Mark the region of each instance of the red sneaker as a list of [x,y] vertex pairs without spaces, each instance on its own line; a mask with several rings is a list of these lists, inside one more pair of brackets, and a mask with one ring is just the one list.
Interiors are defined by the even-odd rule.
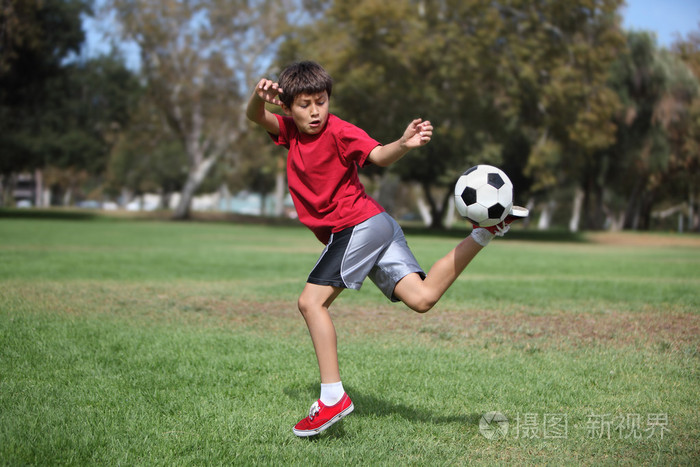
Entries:
[[527,218],[529,214],[529,210],[526,208],[518,206],[512,206],[511,210],[504,220],[500,223],[493,226],[487,227],[482,227],[484,228],[493,234],[497,236],[503,236],[509,231],[511,223],[516,220]]
[[294,434],[300,437],[306,437],[316,435],[329,427],[350,413],[354,410],[354,405],[345,392],[340,401],[332,406],[326,406],[319,400],[312,405],[309,412],[309,416],[297,423],[293,429]]

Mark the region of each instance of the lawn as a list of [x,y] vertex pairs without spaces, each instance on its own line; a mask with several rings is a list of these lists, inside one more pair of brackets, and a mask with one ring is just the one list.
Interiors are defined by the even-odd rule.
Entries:
[[[290,430],[318,396],[318,371],[308,333],[296,308],[296,299],[322,248],[305,228],[209,222],[186,223],[56,215],[51,218],[0,217],[0,464],[84,465],[337,464],[567,464],[698,464],[700,447],[700,237],[665,234],[599,234],[545,241],[534,233],[518,231],[494,242],[476,258],[435,309],[422,316],[387,301],[368,280],[360,292],[346,291],[333,305],[343,382],[356,407],[353,414],[316,438],[297,439]],[[458,242],[457,235],[408,234],[409,243],[425,269]],[[499,412],[507,422],[491,422],[490,412]]]

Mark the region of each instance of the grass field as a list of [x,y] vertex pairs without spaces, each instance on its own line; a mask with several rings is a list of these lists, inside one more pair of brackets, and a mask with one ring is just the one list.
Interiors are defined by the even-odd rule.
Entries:
[[[386,301],[368,280],[361,292],[345,292],[333,306],[343,380],[356,412],[315,439],[297,439],[290,430],[318,396],[318,371],[310,340],[295,301],[322,248],[305,228],[218,223],[180,223],[102,218],[0,218],[0,465],[86,465],[337,464],[434,465],[511,463],[564,465],[637,464],[699,464],[700,453],[700,237],[653,234],[598,234],[565,241],[538,241],[536,235],[518,232],[493,242],[470,266],[435,309],[423,316]],[[410,233],[409,242],[425,269],[457,243],[457,237]],[[499,412],[508,418],[508,432],[480,430],[480,421],[487,412]]]

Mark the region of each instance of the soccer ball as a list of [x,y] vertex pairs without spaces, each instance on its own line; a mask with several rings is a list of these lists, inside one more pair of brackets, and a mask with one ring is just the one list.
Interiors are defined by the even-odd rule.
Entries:
[[484,227],[493,226],[503,221],[510,211],[513,205],[513,187],[512,183],[506,174],[496,167],[488,165],[477,165],[467,170],[460,176],[455,185],[455,205],[460,215],[474,224]]

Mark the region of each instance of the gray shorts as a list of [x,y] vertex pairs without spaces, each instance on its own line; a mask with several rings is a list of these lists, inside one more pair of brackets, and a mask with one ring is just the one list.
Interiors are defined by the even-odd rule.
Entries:
[[369,277],[390,300],[398,301],[393,292],[397,282],[410,273],[416,272],[424,278],[425,274],[410,250],[400,227],[392,217],[384,212],[372,217],[357,225],[332,234],[329,242],[309,276],[307,282],[320,285],[329,285],[337,287],[359,290],[365,278]]

